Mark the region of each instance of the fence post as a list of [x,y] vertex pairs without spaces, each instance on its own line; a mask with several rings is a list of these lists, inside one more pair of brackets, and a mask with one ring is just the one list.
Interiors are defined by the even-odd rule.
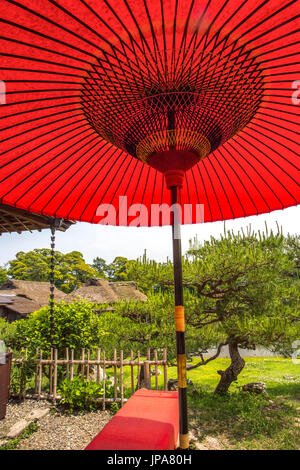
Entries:
[[114,371],[114,398],[116,401],[117,397],[117,386],[118,382],[117,377],[117,365],[116,367],[117,359],[117,353],[115,348],[114,350],[113,363],[115,364],[113,365]]
[[120,382],[121,400],[121,407],[123,406],[124,398],[124,394],[123,377],[123,350],[121,350],[120,353]]
[[105,410],[105,399],[106,385],[105,368],[105,359],[106,357],[105,350],[103,350],[103,410]]
[[167,389],[167,350],[165,347],[163,350],[163,355],[164,367],[163,365],[164,373],[164,391],[168,390]]
[[38,398],[39,400],[41,396],[42,382],[42,363],[43,353],[41,349],[40,351],[39,366],[39,370],[38,387]]
[[82,378],[84,378],[85,362],[85,348],[82,348],[81,361],[81,372]]
[[56,348],[54,351],[54,373],[53,390],[53,402],[55,405],[56,401],[57,383],[57,366],[58,352]]
[[39,394],[38,393],[38,372],[39,368],[38,363],[38,348],[36,348],[36,352],[35,357],[36,361],[35,372],[35,395]]
[[[134,391],[134,374],[133,369],[134,367],[131,363],[130,367],[131,371],[131,392],[133,395]],[[130,355],[130,359],[132,363],[133,361],[133,351],[131,348]]]
[[51,362],[49,368],[49,395],[51,396],[53,393],[53,362],[52,364],[53,358],[53,348],[51,348],[50,351],[50,360]]
[[90,364],[89,366],[90,358],[90,350],[88,350],[87,355],[87,361],[86,376],[86,380],[89,381],[90,375]]
[[71,353],[71,360],[70,375],[70,380],[73,381],[74,373],[74,351],[72,348]]
[[151,390],[151,383],[150,366],[148,359],[147,361],[144,361],[143,368],[144,374],[143,381],[143,385],[149,390]]
[[96,365],[97,370],[96,381],[98,385],[100,382],[100,364],[101,354],[101,350],[99,347],[97,350],[97,367]]
[[158,366],[157,362],[158,362],[157,350],[155,349],[154,353],[155,365],[155,387],[157,391],[158,389]]
[[69,380],[70,376],[69,365],[69,348],[66,348],[66,362],[67,360],[66,367],[66,376]]

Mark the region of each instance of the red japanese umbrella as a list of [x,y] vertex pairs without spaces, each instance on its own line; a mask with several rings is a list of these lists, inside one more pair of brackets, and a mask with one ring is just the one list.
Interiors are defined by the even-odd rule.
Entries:
[[[160,225],[166,222],[160,217],[152,217],[152,205],[162,204],[170,202],[191,208],[180,219],[177,205],[172,218],[174,255],[176,328],[178,359],[181,448],[188,447],[181,256],[179,222],[192,223],[199,221],[195,207],[204,205],[204,222],[250,216],[299,204],[299,108],[298,104],[300,36],[298,1],[276,0],[204,0],[119,0],[1,0],[0,123],[0,202],[29,211],[56,217],[98,223],[103,219],[102,207],[115,208],[116,224]],[[143,217],[132,220],[133,212],[121,213],[118,202],[127,196],[128,207],[143,208]]]

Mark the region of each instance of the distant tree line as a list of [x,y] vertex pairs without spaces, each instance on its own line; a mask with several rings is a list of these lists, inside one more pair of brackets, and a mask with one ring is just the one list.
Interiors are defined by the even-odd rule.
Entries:
[[[227,369],[218,371],[220,378],[216,391],[222,393],[226,391],[244,368],[245,363],[240,353],[241,349],[254,349],[260,346],[287,356],[292,356],[294,342],[300,338],[299,310],[300,290],[300,236],[283,236],[281,232],[254,233],[249,230],[245,233],[225,233],[220,239],[212,238],[202,244],[192,243],[183,260],[184,295],[187,329],[186,333],[188,358],[197,352],[198,360],[190,363],[189,368],[200,367],[217,358],[224,347],[229,346],[230,363]],[[59,347],[92,347],[100,344],[109,351],[117,346],[127,351],[131,349],[146,351],[147,347],[155,348],[168,347],[170,361],[176,361],[173,319],[173,274],[171,260],[161,264],[148,259],[146,254],[137,260],[130,260],[119,256],[109,265],[100,257],[95,258],[92,265],[86,264],[81,253],[74,252],[64,255],[56,251],[56,270],[55,275],[57,286],[67,292],[84,282],[88,277],[97,276],[113,281],[128,280],[136,282],[140,290],[147,294],[148,302],[118,302],[113,305],[113,311],[108,310],[106,305],[101,306],[88,303],[58,304],[55,309],[56,342]],[[0,334],[11,344],[20,347],[49,347],[49,309],[45,307],[12,326],[0,325]],[[18,279],[49,280],[49,250],[34,250],[28,253],[21,252],[8,264],[7,275]],[[203,353],[211,348],[216,348],[216,353],[209,358]]]

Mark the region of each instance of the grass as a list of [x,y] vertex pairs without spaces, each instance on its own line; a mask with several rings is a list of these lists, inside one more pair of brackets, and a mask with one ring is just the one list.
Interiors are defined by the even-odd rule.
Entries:
[[[224,396],[216,396],[213,392],[219,378],[217,370],[224,370],[229,364],[229,359],[220,358],[205,366],[188,372],[188,378],[195,384],[197,392],[189,392],[190,425],[199,441],[203,441],[206,436],[213,436],[218,438],[225,448],[233,449],[262,450],[287,450],[300,449],[300,427],[296,420],[300,415],[300,365],[293,363],[290,359],[278,358],[245,358],[246,364],[236,383],[232,384],[229,393]],[[261,381],[266,383],[268,393],[266,396],[251,394],[241,391],[240,387],[246,383]],[[294,376],[294,380],[286,378]]]

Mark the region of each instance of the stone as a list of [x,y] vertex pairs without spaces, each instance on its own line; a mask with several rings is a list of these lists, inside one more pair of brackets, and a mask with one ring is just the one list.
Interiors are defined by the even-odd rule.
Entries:
[[242,388],[243,391],[246,391],[254,393],[267,393],[266,384],[263,382],[252,382],[254,383],[249,383],[244,385]]
[[[151,375],[154,376],[155,376],[155,369],[151,369]],[[157,374],[158,376],[162,374],[162,371],[158,369],[157,372]]]
[[209,450],[206,446],[201,443],[197,442],[194,445],[196,450],[205,450],[205,451]]
[[[168,392],[169,391],[177,391],[178,389],[178,379],[169,379],[167,385]],[[194,387],[194,386],[193,382],[189,379],[187,379],[187,386],[191,386]]]
[[29,421],[29,422],[40,419],[47,415],[50,411],[50,408],[40,408],[42,409],[37,409],[26,415],[25,420]]
[[[96,382],[97,378],[97,366],[94,366],[91,368],[90,377],[91,380]],[[99,380],[102,382],[104,378],[107,379],[107,375],[104,372],[103,368],[99,367]]]
[[219,441],[219,440],[213,437],[209,436],[208,436],[204,439],[203,444],[203,445],[206,449],[213,450],[222,450],[223,448],[223,447]]
[[20,436],[25,429],[28,425],[29,424],[27,420],[23,419],[21,420],[20,420],[12,426],[8,433],[6,437],[10,439],[14,439]]

